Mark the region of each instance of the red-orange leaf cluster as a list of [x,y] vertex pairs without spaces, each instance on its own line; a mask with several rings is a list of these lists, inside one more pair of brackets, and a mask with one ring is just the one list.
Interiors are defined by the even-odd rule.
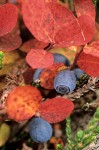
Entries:
[[61,121],[65,119],[70,115],[74,108],[74,105],[72,101],[71,100],[60,97],[55,98],[49,99],[44,102],[40,105],[40,114],[42,118],[51,123],[56,123]]
[[35,115],[35,114],[39,107],[40,103],[42,99],[41,93],[40,92],[37,88],[30,86],[19,86],[21,87],[16,87],[16,88],[12,90],[6,99],[6,111],[10,119],[12,119],[18,122],[23,121],[21,120],[26,120],[30,118],[34,115]]
[[[32,0],[34,1],[29,0],[25,0],[22,4],[22,13],[24,22],[27,27],[30,31],[38,40],[49,43],[53,43],[57,46],[63,47],[75,45],[83,45],[91,41],[92,38],[94,34],[95,18],[95,9],[93,4],[90,0],[89,3],[91,8],[93,8],[92,12],[92,16],[87,13],[83,13],[77,18],[74,16],[72,12],[58,3],[56,2],[48,2],[44,0]],[[79,9],[80,10],[81,9],[77,8],[77,13]],[[89,16],[89,20],[88,18]]]
[[43,118],[49,122],[52,123],[56,123],[63,120],[69,116],[73,110],[74,109],[74,105],[72,101],[71,100],[60,97],[58,97],[46,100],[45,102],[42,102],[42,97],[40,92],[37,88],[30,86],[20,86],[15,88],[11,91],[6,99],[5,103],[6,107],[6,111],[8,115],[9,118],[14,120],[18,122],[29,119],[33,116],[39,111],[42,118]]
[[91,76],[95,76],[93,77],[98,76],[99,76],[99,41],[96,41],[92,43],[87,46],[85,46],[83,52],[81,53],[77,63],[79,67],[83,70],[88,74]]
[[2,36],[12,31],[16,24],[18,16],[18,11],[16,6],[12,4],[8,3],[7,4],[1,5],[0,6],[0,36]]
[[29,51],[26,57],[26,60],[27,62],[33,69],[38,68],[47,68],[51,66],[52,66],[52,65],[54,62],[54,58],[52,54],[51,53],[41,49],[33,49]]
[[49,68],[43,69],[43,70],[40,75],[40,84],[43,88],[48,89],[54,89],[54,79],[58,72],[60,71],[61,67],[65,67],[65,68],[67,67],[63,65],[65,64],[61,63],[55,63]]

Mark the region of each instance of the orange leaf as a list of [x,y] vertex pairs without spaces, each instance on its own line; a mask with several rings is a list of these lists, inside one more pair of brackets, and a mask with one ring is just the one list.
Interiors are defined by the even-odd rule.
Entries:
[[26,120],[30,118],[34,115],[35,115],[35,114],[39,107],[40,103],[42,99],[41,93],[40,92],[37,88],[30,86],[19,86],[21,87],[17,87],[14,89],[12,91],[8,96],[6,99],[6,111],[10,119],[12,119],[18,122],[21,121]]
[[44,102],[40,105],[40,114],[42,118],[51,123],[56,123],[64,120],[65,119],[70,115],[74,108],[74,105],[72,101],[71,100],[60,97],[56,97],[56,98],[49,99]]

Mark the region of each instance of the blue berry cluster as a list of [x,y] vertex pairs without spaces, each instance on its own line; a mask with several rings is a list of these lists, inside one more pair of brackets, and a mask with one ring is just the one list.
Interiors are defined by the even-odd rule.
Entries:
[[[58,72],[58,73],[54,79],[54,88],[58,93],[63,94],[67,94],[71,92],[76,88],[76,84],[77,80],[79,80],[82,76],[84,73],[81,69],[77,68],[72,70],[66,69],[64,71],[64,69]],[[52,128],[50,124],[46,121],[39,117],[33,117],[33,118],[30,123],[29,127],[29,131],[30,135],[33,140],[34,141],[38,143],[41,143],[46,142],[51,138],[52,134]],[[64,56],[60,54],[56,53],[53,54],[54,58],[54,62],[57,63],[62,63],[66,66],[69,67],[70,65],[70,61]],[[42,70],[44,69],[40,68],[36,70],[34,74],[33,79],[34,82],[38,80],[40,78],[40,74],[44,71]]]
[[[63,94],[68,94],[68,93],[73,91],[75,89],[76,85],[76,81],[80,79],[81,78],[84,73],[85,75],[84,71],[80,70],[82,69],[77,68],[75,69],[71,70],[73,71],[68,70],[64,70],[59,72],[56,76],[54,80],[54,88],[58,93]],[[54,58],[54,62],[57,63],[62,63],[68,67],[70,66],[70,62],[68,58],[67,58],[61,54],[55,53],[53,53]],[[38,80],[40,77],[40,75],[43,70],[44,69],[40,68],[36,70],[34,74],[33,79],[34,82]]]
[[[56,53],[53,53],[54,59],[55,64],[56,63],[60,63],[58,62],[63,63],[67,66],[70,66],[70,60],[69,62],[68,57],[67,59],[64,55]],[[39,79],[40,75],[43,70],[44,69],[40,68],[36,70],[33,77],[33,82],[37,81]]]

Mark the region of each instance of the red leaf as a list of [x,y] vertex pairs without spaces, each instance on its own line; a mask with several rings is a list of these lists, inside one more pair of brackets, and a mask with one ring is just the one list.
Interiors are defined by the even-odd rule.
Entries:
[[28,68],[23,74],[24,80],[26,84],[31,84],[33,80],[33,78],[34,70],[32,68]]
[[0,51],[11,51],[16,49],[19,48],[20,44],[21,46],[22,41],[19,35],[18,34],[14,34],[10,33],[1,37],[0,38]]
[[75,17],[70,21],[69,22],[70,25],[69,26],[65,26],[65,27],[58,31],[55,37],[55,40],[56,46],[63,47],[65,47],[75,45],[75,46],[78,45],[84,45],[92,40],[92,39],[94,35],[94,31],[95,23],[91,17],[87,15],[83,15],[79,17],[78,20],[78,22]]
[[36,39],[33,39],[26,41],[22,46],[20,49],[22,51],[27,53],[28,52],[32,49],[34,48],[37,49],[43,49],[48,46],[48,43],[46,43],[39,41]]
[[55,98],[49,99],[44,102],[40,105],[40,113],[41,117],[51,123],[56,123],[61,121],[65,119],[70,115],[74,108],[74,105],[72,101],[71,100],[60,97]]
[[54,43],[54,37],[57,31],[63,27],[63,26],[67,24],[69,27],[69,22],[70,20],[70,23],[74,16],[70,11],[61,5],[57,3],[44,2],[46,1],[44,0],[32,0],[34,1],[29,0],[25,0],[25,2],[23,2],[22,9],[22,13],[24,22],[27,27],[30,31],[38,40],[49,43]]
[[77,19],[73,14],[73,13],[61,5],[57,3],[49,2],[48,3],[43,0],[39,1],[39,0],[30,1],[32,0],[25,0],[25,1],[22,6],[22,13],[24,21],[25,24],[30,31],[38,40],[42,41],[57,44],[54,46],[64,47],[76,45],[84,45],[92,40],[93,34],[94,36],[95,17],[96,16],[92,17],[88,14],[87,13],[82,15]]
[[87,15],[83,15],[78,18],[78,22],[81,28],[82,33],[84,38],[84,44],[85,44],[91,41],[94,35],[95,29],[95,18],[93,21],[92,17],[91,17]]
[[77,63],[81,69],[85,71],[85,72],[91,76],[95,76],[93,77],[99,76],[99,41],[96,41],[87,46],[85,46],[83,51],[80,55],[79,59],[78,59]]
[[47,68],[51,66],[52,66],[52,65],[54,62],[54,58],[52,54],[51,53],[41,49],[33,49],[29,51],[26,57],[26,60],[27,62],[33,69],[38,68]]
[[58,72],[63,68],[64,69],[65,68],[66,70],[66,66],[62,63],[54,63],[50,68],[44,69],[43,70],[40,75],[40,84],[43,88],[48,89],[54,89],[54,79]]
[[14,89],[12,91],[8,96],[6,99],[6,111],[10,119],[12,119],[16,121],[20,121],[29,119],[30,118],[34,115],[35,115],[35,114],[39,107],[40,103],[42,99],[41,93],[40,92],[37,88],[30,86],[19,86],[21,87],[17,87]]
[[7,4],[1,5],[0,6],[0,36],[2,36],[12,31],[16,24],[18,16],[18,11],[16,6],[12,4],[8,3]]
[[94,20],[95,18],[95,8],[93,3],[92,0],[75,0],[75,8],[77,16],[78,17],[82,15],[90,15]]

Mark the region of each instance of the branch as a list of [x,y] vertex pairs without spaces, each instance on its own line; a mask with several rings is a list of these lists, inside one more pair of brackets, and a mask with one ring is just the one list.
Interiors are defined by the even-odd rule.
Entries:
[[70,69],[71,71],[74,67],[75,69],[75,65],[77,64],[77,61],[80,55],[83,50],[84,46],[82,46],[80,50],[76,52],[76,55],[73,63],[70,67]]
[[82,150],[99,150],[99,133],[96,137],[96,140],[89,145],[85,148]]

